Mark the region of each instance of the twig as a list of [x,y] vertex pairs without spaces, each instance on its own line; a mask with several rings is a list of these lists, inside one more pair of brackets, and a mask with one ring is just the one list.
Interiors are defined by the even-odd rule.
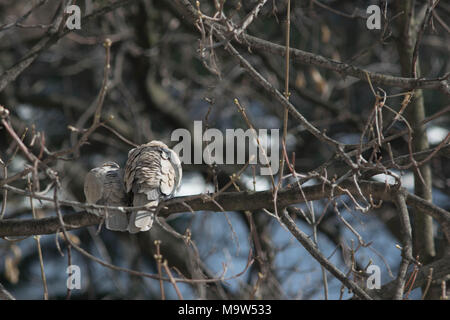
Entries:
[[[8,190],[7,189],[3,189],[2,196],[2,201],[0,213],[0,220],[3,219],[4,215],[6,211],[7,199]],[[3,171],[3,179],[7,179],[8,175],[7,165],[4,163],[2,159],[0,159],[0,166],[2,167]]]
[[[47,30],[47,34],[18,61],[11,67],[3,72],[0,76],[0,92],[11,82],[15,80],[20,74],[38,58],[40,54],[57,42],[60,39],[71,32],[73,30],[61,28],[66,24],[63,18],[64,12],[62,5],[60,9],[62,15],[56,15],[54,21],[52,21],[51,27]],[[124,6],[137,0],[120,0],[102,7],[90,14],[83,17],[84,24],[91,20],[108,12],[114,10],[119,7]]]
[[[286,49],[285,58],[285,90],[284,94],[285,98],[289,101],[290,92],[289,91],[289,71],[290,57],[289,53],[290,41],[290,10],[291,12],[290,6],[291,4],[289,0],[287,2],[286,24],[285,29],[286,27],[285,33],[286,31],[285,42]],[[283,117],[283,132],[282,139],[283,153],[286,153],[286,142],[288,122],[288,109],[285,105]],[[277,186],[275,190],[275,194],[274,199],[276,199],[276,195],[278,190],[282,183],[282,179],[284,171],[285,157],[282,157],[280,165],[279,174],[279,178]],[[275,204],[276,207],[276,201]]]
[[[44,294],[43,293],[44,300],[48,300],[48,290],[46,278],[45,274],[43,258],[41,245],[40,242],[40,235],[35,235],[34,238],[36,241],[37,246],[40,265],[41,277],[42,278]],[[30,197],[29,197],[31,209],[33,217],[33,220],[37,218],[34,206],[32,194],[32,185],[29,179],[28,180],[28,186],[30,193]]]
[[162,276],[162,271],[161,267],[162,263],[162,256],[160,252],[160,247],[161,241],[159,240],[155,240],[154,243],[155,244],[157,253],[156,253],[154,257],[157,263],[158,274],[160,278],[159,283],[160,284],[161,300],[165,300],[164,283],[163,285]]
[[371,297],[353,281],[347,277],[324,257],[322,253],[318,250],[312,241],[299,229],[295,223],[289,216],[286,210],[282,210],[280,218],[283,223],[289,230],[292,234],[303,246],[312,256],[334,276],[340,281],[347,287],[351,289],[358,297],[368,300],[372,300],[372,297]]
[[[450,95],[450,87],[447,81],[450,73],[439,78],[431,79],[419,79],[393,76],[369,71],[353,66],[353,65],[340,62],[315,54],[297,49],[290,48],[291,57],[294,60],[307,65],[311,65],[335,71],[343,75],[352,76],[357,78],[363,81],[367,81],[366,72],[373,83],[409,89],[434,89],[443,91],[446,95]],[[237,38],[252,50],[256,49],[268,53],[275,54],[283,57],[285,53],[285,46],[278,45],[262,39],[248,35],[244,32]],[[192,5],[189,0],[174,0],[174,6],[181,7],[187,14],[182,17],[193,23],[198,19],[198,12]],[[205,24],[214,24],[217,31],[227,33],[227,28],[215,22],[205,20]],[[226,37],[219,40],[223,41]]]
[[400,219],[401,227],[402,240],[403,244],[402,251],[402,258],[398,274],[397,281],[397,285],[394,296],[394,299],[398,300],[402,300],[404,292],[407,268],[412,260],[412,234],[411,225],[409,220],[409,216],[404,195],[399,192],[396,197],[396,203]]
[[14,296],[8,291],[4,288],[4,287],[0,282],[0,299],[5,300],[16,300]]
[[419,272],[419,269],[415,264],[414,269],[405,285],[405,288],[409,286],[409,288],[406,292],[404,299],[408,299],[410,293],[414,287],[416,279],[417,276]]
[[417,36],[413,52],[411,69],[411,73],[414,78],[417,78],[417,64],[418,52],[421,40],[424,32],[429,23],[434,9],[439,2],[439,0],[428,0],[428,5],[426,11],[425,16],[422,22],[422,24],[417,34]]
[[14,22],[2,25],[1,27],[0,25],[0,32],[7,30],[16,26],[23,27],[25,26],[21,25],[21,22],[25,21],[31,13],[44,4],[49,0],[40,0],[32,6],[26,13]]
[[450,298],[447,295],[446,285],[446,281],[444,279],[441,283],[441,300],[447,300]]
[[[308,121],[282,94],[259,73],[258,73],[248,61],[242,57],[236,49],[230,44],[228,44],[225,49],[233,56],[238,60],[246,72],[277,100],[279,101],[281,105],[287,108],[293,117],[295,119],[304,126],[307,131],[308,131],[321,141],[333,146],[336,147],[341,144],[339,142],[329,137],[325,134],[321,132]],[[223,39],[223,35],[218,34],[220,39]]]
[[[72,265],[71,247],[71,244],[69,243],[67,243],[67,259],[68,267]],[[66,300],[70,300],[71,296],[71,290],[70,286],[67,286],[67,289]]]
[[[265,149],[262,145],[254,125],[252,123],[248,117],[245,110],[242,106],[237,98],[233,100],[235,101],[234,102],[239,111],[243,117],[248,127],[249,127],[255,138],[258,146],[262,152],[265,162],[269,167],[270,175],[271,179],[272,187],[275,188],[275,182],[274,175],[271,168],[271,165],[268,159],[266,150]],[[252,160],[254,159],[252,158],[251,160],[249,159],[248,163]],[[272,152],[274,151],[273,149]]]
[[244,20],[240,28],[238,28],[235,32],[236,35],[238,36],[242,34],[253,21],[258,15],[261,9],[265,4],[268,1],[266,0],[260,0],[258,3],[247,16]]
[[355,14],[357,13],[356,8],[352,14],[348,14],[337,10],[330,7],[322,3],[317,0],[312,0],[312,4],[313,3],[324,9],[325,9],[338,15],[341,16],[352,19],[353,18],[366,18],[363,16]]
[[436,19],[447,32],[450,33],[450,28],[444,21],[437,13],[434,9],[433,11],[433,17],[436,18]]
[[427,278],[427,281],[426,286],[423,292],[421,299],[424,300],[427,295],[429,289],[433,278],[433,268],[430,268],[429,270],[429,274]]
[[176,283],[176,281],[173,277],[171,272],[168,266],[167,260],[165,260],[163,264],[164,268],[166,272],[169,277],[170,281],[174,288],[178,296],[179,300],[183,300],[183,298]]
[[124,137],[118,132],[116,130],[109,126],[104,123],[102,123],[99,125],[107,129],[115,135],[121,140],[127,144],[133,147],[137,147],[138,145],[135,143],[129,140]]

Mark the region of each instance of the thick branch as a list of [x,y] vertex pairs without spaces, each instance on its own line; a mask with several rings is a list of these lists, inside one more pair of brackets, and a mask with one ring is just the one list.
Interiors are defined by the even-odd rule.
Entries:
[[[189,197],[180,197],[172,199],[161,204],[159,215],[166,218],[172,214],[191,211],[206,211],[221,212],[222,208],[226,211],[250,211],[264,209],[273,210],[273,199],[272,190],[256,192],[235,192],[223,193],[214,198],[213,202],[209,196]],[[60,225],[56,217],[35,220],[5,219],[0,221],[0,236],[26,236],[40,234],[51,234],[59,231]],[[450,238],[450,213],[402,189],[397,190],[404,194],[407,205],[420,210],[436,219],[440,224],[448,242]],[[328,185],[319,185],[303,187],[303,193],[308,201],[324,199],[328,198],[333,190],[334,197],[346,194],[346,190],[352,193],[357,192],[355,185],[349,182],[344,182],[338,187],[333,188]],[[360,182],[360,190],[368,198],[370,194],[373,199],[378,199],[386,201],[395,201],[396,190],[392,189],[396,187],[377,182]],[[64,215],[64,221],[74,228],[79,228],[100,223],[101,218],[86,212],[68,214]],[[284,207],[298,203],[302,203],[306,200],[297,188],[285,188],[278,191],[277,206]],[[68,202],[60,200],[61,206]],[[23,195],[29,195],[24,190]],[[70,202],[70,206],[77,203]],[[8,188],[11,193],[14,189]]]

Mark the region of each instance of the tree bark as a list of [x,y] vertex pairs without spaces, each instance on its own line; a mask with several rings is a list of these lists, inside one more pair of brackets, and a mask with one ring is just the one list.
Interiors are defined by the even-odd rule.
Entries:
[[[414,0],[396,1],[396,9],[397,13],[403,12],[398,21],[398,26],[399,32],[397,40],[397,48],[401,67],[402,77],[420,77],[420,67],[419,58],[414,62],[414,48],[416,43],[420,25],[420,21],[415,17]],[[433,221],[431,217],[416,209],[413,209],[414,225],[413,231],[414,255],[419,257],[419,261],[425,264],[431,263],[435,255],[435,251],[433,229]],[[425,118],[425,108],[423,94],[421,89],[414,90],[414,96],[406,111],[406,117],[412,129],[412,142],[413,152],[419,152],[429,148],[429,145],[426,133],[426,129],[422,122]],[[432,182],[431,169],[428,163],[418,168],[414,172],[414,193],[418,196],[430,202],[432,201]],[[416,75],[414,75],[413,68],[413,63],[416,63]]]

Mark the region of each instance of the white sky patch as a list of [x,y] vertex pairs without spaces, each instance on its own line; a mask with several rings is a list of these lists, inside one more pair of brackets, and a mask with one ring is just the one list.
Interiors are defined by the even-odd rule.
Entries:
[[[34,197],[32,200],[34,208],[36,209],[40,209],[52,206],[52,203],[48,201],[36,199]],[[30,214],[31,212],[30,200],[29,196],[23,196],[20,201],[20,205],[22,208],[26,208],[30,209]],[[41,196],[43,196],[52,198],[53,196],[53,188],[46,193]],[[67,199],[60,197],[65,200]]]
[[450,131],[446,129],[438,126],[434,126],[427,128],[426,132],[427,134],[428,140],[430,144],[438,144],[446,137],[449,132]]
[[211,184],[207,184],[201,174],[195,173],[187,173],[183,175],[182,182],[180,189],[176,192],[176,196],[186,196],[195,195],[207,192],[214,192],[214,188]]
[[345,144],[359,144],[360,142],[360,135],[358,134],[340,134],[335,137],[338,141],[339,141]]
[[[397,171],[391,170],[391,171],[399,176],[403,187],[411,191],[414,187],[414,177],[412,173],[407,173],[403,175],[402,175]],[[373,176],[373,180],[374,179],[380,182],[386,182],[390,184],[394,184],[396,183],[395,178],[390,175],[382,174],[380,174]]]
[[21,155],[16,154],[14,161],[11,162],[9,166],[9,174],[11,177],[13,171],[14,172],[18,172],[23,170],[24,168],[25,170],[25,164],[26,166],[27,162]]
[[286,137],[286,146],[287,150],[294,149],[296,145],[297,141],[297,139],[294,134],[288,133]]
[[33,118],[34,114],[34,111],[32,106],[28,104],[20,104],[17,109],[17,112],[20,118],[25,120],[29,120]]
[[302,187],[311,186],[318,184],[318,180],[316,179],[310,179],[308,180],[302,184]]
[[[260,176],[256,176],[255,179],[255,191],[263,191],[268,190],[270,189],[270,185],[269,180],[265,178]],[[240,179],[245,185],[249,190],[253,191],[254,189],[253,180],[253,176],[242,174],[240,177]]]

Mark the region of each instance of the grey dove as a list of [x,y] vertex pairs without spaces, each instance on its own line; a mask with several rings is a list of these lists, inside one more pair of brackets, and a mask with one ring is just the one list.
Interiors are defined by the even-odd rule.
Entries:
[[125,167],[125,172],[124,179],[126,190],[131,196],[133,206],[147,206],[146,210],[132,211],[129,221],[128,230],[131,233],[136,233],[140,231],[148,231],[152,227],[155,211],[160,201],[173,197],[180,184],[182,177],[182,169],[180,160],[177,154],[162,142],[154,140],[146,144],[141,145],[129,151],[128,158]]
[[[127,206],[127,195],[125,191],[125,187],[123,181],[123,172],[117,163],[113,162],[105,162],[99,167],[91,169],[85,178],[84,191],[87,203],[92,204],[115,206]],[[95,210],[89,209],[86,211],[105,217],[105,225],[107,229],[115,231],[126,231],[128,227],[128,222],[127,213],[119,210]]]

